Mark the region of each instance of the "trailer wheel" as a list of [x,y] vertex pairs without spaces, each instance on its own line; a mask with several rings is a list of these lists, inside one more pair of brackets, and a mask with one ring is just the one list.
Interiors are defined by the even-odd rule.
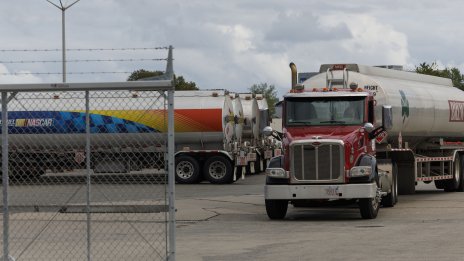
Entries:
[[204,177],[210,182],[214,184],[224,184],[233,182],[233,168],[231,162],[223,156],[213,156],[206,161],[203,169],[204,173]]
[[453,178],[449,180],[444,180],[444,191],[449,192],[458,191],[458,190],[462,183],[462,173],[461,168],[462,166],[461,161],[461,157],[457,154],[453,164]]
[[181,156],[177,157],[175,161],[176,161],[175,172],[176,173],[175,178],[178,183],[188,184],[192,184],[198,182],[200,179],[200,174],[199,165],[196,159],[192,158],[194,157],[183,155],[185,156]]
[[386,196],[382,198],[382,205],[385,207],[392,207],[397,203],[398,199],[398,189],[397,174],[398,170],[397,165],[395,162],[392,165],[392,185],[391,192],[386,195]]
[[270,200],[266,199],[265,202],[266,210],[267,214],[270,219],[275,220],[284,219],[286,215],[288,207],[288,201],[286,200]]
[[456,190],[458,192],[464,192],[464,155],[460,155],[460,181]]

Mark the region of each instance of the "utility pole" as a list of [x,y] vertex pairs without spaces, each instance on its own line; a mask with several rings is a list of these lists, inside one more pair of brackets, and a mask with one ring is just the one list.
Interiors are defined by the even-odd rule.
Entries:
[[81,0],[77,0],[72,3],[73,4],[67,5],[63,5],[62,0],[59,0],[60,5],[58,5],[54,3],[49,0],[45,0],[56,7],[62,11],[62,71],[63,83],[67,82],[66,81],[66,54],[65,35],[65,11],[69,8]]

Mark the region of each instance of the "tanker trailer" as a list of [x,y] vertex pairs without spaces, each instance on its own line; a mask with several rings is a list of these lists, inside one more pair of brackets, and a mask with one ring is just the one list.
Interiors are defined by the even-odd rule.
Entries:
[[281,143],[276,139],[272,137],[267,137],[262,135],[262,131],[265,127],[270,126],[271,121],[271,117],[269,113],[269,107],[266,98],[261,94],[254,94],[257,101],[260,116],[259,117],[260,121],[259,122],[259,152],[258,156],[259,166],[260,171],[264,171],[267,165],[267,163],[273,156],[277,156],[281,154]]
[[[66,92],[46,93],[22,92],[12,96],[8,104],[8,123],[11,170],[11,175],[42,175],[49,169],[55,172],[84,168],[84,153],[86,141],[84,94],[80,92]],[[159,110],[155,102],[164,99],[158,92],[100,91],[91,93],[89,102],[90,106],[90,138],[92,146],[91,163],[94,172],[106,172],[110,173],[123,172],[145,168],[160,168],[164,163],[164,153],[159,145],[166,138],[162,131],[166,128],[163,116],[164,112]]]
[[236,157],[236,166],[234,169],[234,181],[239,173],[243,179],[246,172],[246,167],[248,163],[248,159],[247,154],[250,150],[249,147],[250,145],[246,143],[242,143],[243,130],[245,123],[245,119],[244,115],[243,108],[240,97],[238,93],[229,93],[232,100],[233,104],[235,128],[234,129],[234,148],[236,152],[237,150]]
[[212,183],[230,183],[235,181],[234,173],[236,173],[237,164],[234,163],[238,158],[237,156],[239,147],[234,138],[235,121],[234,106],[228,92],[224,90],[202,90],[200,91],[178,91],[175,95],[175,115],[176,149],[176,180],[180,183],[192,183],[199,182],[203,177]]
[[[85,110],[81,106],[83,97],[78,93],[65,92],[56,94],[44,93],[20,93],[9,102],[9,129],[13,171],[22,174],[43,175],[47,169],[58,172],[82,168],[85,143]],[[165,119],[166,111],[158,106],[162,98],[158,92],[144,92],[115,91],[111,92],[94,92],[90,98],[90,114],[92,154],[92,167],[94,171],[107,173],[126,172],[164,165],[164,151],[157,144],[166,139],[167,123]],[[234,181],[233,172],[235,167],[234,124],[234,115],[230,98],[224,90],[214,91],[184,91],[175,93],[176,169],[176,180],[181,183],[199,182],[203,177],[213,183],[228,183]],[[148,154],[151,162],[146,161]]]
[[258,158],[258,154],[259,138],[261,130],[259,128],[260,115],[257,101],[252,93],[240,93],[239,95],[243,107],[244,117],[245,118],[242,137],[242,145],[246,148],[247,162],[247,173],[255,173],[259,171]]
[[[397,202],[397,194],[414,194],[416,181],[435,182],[436,187],[451,191],[463,191],[464,151],[464,92],[452,86],[451,80],[408,72],[351,64],[334,64],[322,65],[319,74],[307,80],[300,85],[296,84],[296,66],[292,63],[292,90],[284,97],[283,110],[283,137],[284,155],[272,158],[266,171],[267,176],[265,190],[266,211],[271,219],[285,218],[289,202],[296,206],[315,200],[357,200],[362,218],[376,218],[380,206],[393,207]],[[272,135],[272,128],[267,128],[266,135]]]

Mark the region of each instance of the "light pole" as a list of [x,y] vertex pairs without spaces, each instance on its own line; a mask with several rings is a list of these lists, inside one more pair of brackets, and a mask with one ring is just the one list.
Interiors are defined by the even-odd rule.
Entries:
[[58,5],[54,3],[49,0],[46,1],[48,2],[56,7],[62,11],[62,71],[63,83],[66,82],[66,54],[65,35],[65,11],[69,8],[75,4],[81,0],[77,0],[72,3],[73,4],[67,5],[68,6],[63,5],[62,0],[59,0],[60,5]]

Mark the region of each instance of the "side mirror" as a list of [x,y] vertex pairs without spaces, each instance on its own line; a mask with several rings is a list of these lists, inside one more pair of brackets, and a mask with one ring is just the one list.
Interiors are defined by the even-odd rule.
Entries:
[[393,125],[392,112],[392,106],[390,105],[384,105],[382,108],[382,125],[385,130],[389,130],[391,129]]
[[268,137],[272,135],[273,131],[272,127],[268,126],[266,126],[262,131],[264,135]]
[[364,129],[365,129],[367,133],[372,133],[370,132],[374,131],[374,127],[372,123],[370,123],[368,122],[364,124]]

